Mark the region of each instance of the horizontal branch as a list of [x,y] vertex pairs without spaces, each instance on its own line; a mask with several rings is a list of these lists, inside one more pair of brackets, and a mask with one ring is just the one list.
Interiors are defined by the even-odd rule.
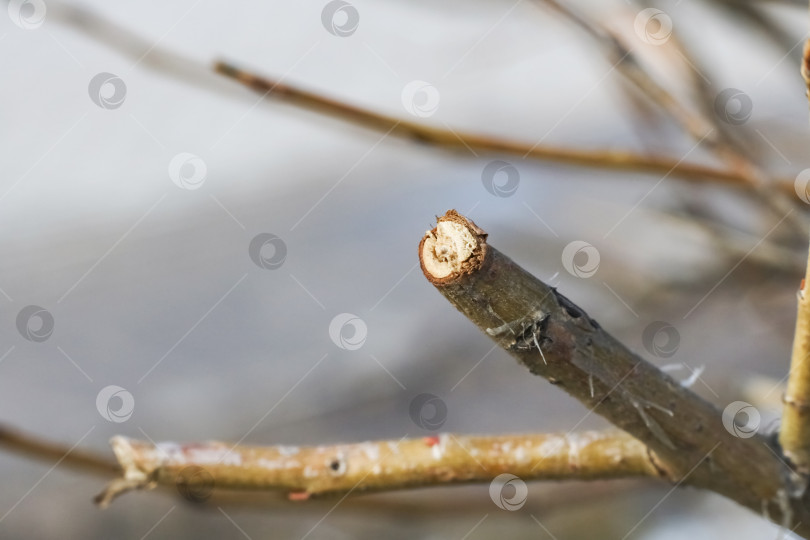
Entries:
[[759,512],[768,507],[772,519],[805,524],[799,527],[805,535],[810,533],[810,513],[800,500],[792,499],[787,507],[786,496],[795,493],[791,472],[772,441],[756,434],[748,438],[739,438],[724,428],[722,412],[629,350],[568,299],[527,272],[487,243],[487,234],[472,222],[452,210],[438,219],[437,227],[427,233],[420,243],[419,254],[423,272],[436,289],[469,319],[532,372],[543,377],[581,401],[584,405],[643,442],[656,455],[656,465],[674,481],[712,490]]
[[106,476],[120,474],[121,469],[115,461],[105,456],[99,455],[83,450],[69,448],[62,444],[52,442],[0,425],[0,448],[13,452],[27,458],[56,462],[65,467],[70,467],[89,472]]
[[[734,171],[710,167],[662,156],[649,156],[615,150],[584,150],[527,143],[439,128],[379,113],[340,101],[281,82],[256,75],[225,62],[216,62],[214,68],[216,72],[233,79],[258,92],[279,99],[296,106],[381,132],[445,148],[495,154],[511,155],[578,166],[671,176],[698,183],[709,181],[736,188],[749,189],[753,187],[746,176]],[[775,184],[778,190],[789,196],[797,197],[792,181],[780,181]]]
[[489,482],[499,474],[508,473],[525,480],[597,479],[660,476],[645,446],[637,440],[617,430],[565,434],[474,436],[443,434],[425,438],[305,447],[275,446],[243,446],[217,442],[183,444],[169,443],[154,444],[118,436],[110,441],[125,476],[113,482],[96,499],[104,507],[122,492],[161,485],[177,486],[181,492],[203,500],[215,489],[262,490],[280,490],[288,492],[291,499],[299,500],[328,493],[389,490],[470,482]]

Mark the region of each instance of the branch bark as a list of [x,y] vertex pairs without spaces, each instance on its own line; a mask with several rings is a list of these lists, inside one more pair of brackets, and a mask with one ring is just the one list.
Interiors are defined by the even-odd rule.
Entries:
[[804,81],[807,88],[807,92],[806,92],[809,102],[810,100],[810,37],[805,42],[803,49],[802,60],[800,71]]
[[810,282],[810,260],[809,258],[806,275],[802,282],[798,295],[798,311],[787,388],[783,399],[784,405],[779,440],[785,455],[798,471],[805,474],[810,473],[810,361],[810,296],[805,290]]
[[124,471],[124,477],[112,482],[96,499],[101,506],[106,506],[117,496],[129,490],[154,487],[158,485],[177,486],[183,495],[203,500],[215,489],[262,490],[284,490],[295,500],[331,493],[397,489],[468,482],[489,482],[500,473],[510,473],[524,480],[598,479],[661,476],[646,447],[637,440],[617,430],[564,434],[533,434],[490,436],[472,436],[445,434],[417,439],[303,447],[277,446],[237,446],[220,442],[184,444],[168,443],[153,444],[118,436],[111,440],[113,449]]
[[423,237],[419,249],[422,271],[437,290],[468,318],[534,374],[542,376],[645,444],[656,455],[656,464],[676,485],[683,483],[714,491],[758,512],[768,508],[768,515],[778,523],[798,524],[799,534],[810,535],[810,513],[802,500],[795,495],[792,473],[772,441],[756,434],[749,438],[738,438],[724,428],[720,411],[629,350],[568,299],[527,272],[487,243],[487,234],[468,219],[451,210],[438,220],[437,226]]
[[[810,253],[807,268],[798,293],[798,303],[797,318],[787,388],[783,399],[784,403],[780,442],[786,456],[798,471],[806,475],[810,473],[810,361],[810,294],[805,293],[810,281]],[[810,101],[810,38],[804,44],[801,73],[807,87],[807,96]]]

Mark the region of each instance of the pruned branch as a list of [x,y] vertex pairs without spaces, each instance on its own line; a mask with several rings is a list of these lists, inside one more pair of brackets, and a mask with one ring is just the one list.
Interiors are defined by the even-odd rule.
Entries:
[[191,488],[196,498],[205,498],[214,489],[259,490],[279,490],[288,492],[291,499],[300,500],[323,494],[387,490],[472,482],[489,482],[499,474],[510,473],[524,480],[598,479],[661,476],[646,447],[637,440],[617,430],[563,434],[475,436],[444,434],[424,438],[304,447],[278,446],[244,446],[215,442],[185,444],[167,443],[154,444],[121,437],[112,438],[113,449],[124,471],[124,476],[112,482],[96,499],[104,507],[117,496],[129,490],[155,487],[159,485],[177,486],[184,494]]
[[748,438],[738,438],[724,428],[719,410],[626,348],[583,311],[556,290],[534,277],[487,243],[487,234],[468,219],[451,210],[438,219],[437,226],[423,237],[419,249],[422,271],[437,290],[468,318],[534,374],[540,375],[578,399],[587,407],[640,440],[655,453],[657,466],[675,483],[685,483],[717,492],[758,512],[767,506],[772,520],[797,524],[804,535],[810,534],[810,513],[799,498],[787,500],[796,493],[792,475],[774,442],[759,435]]

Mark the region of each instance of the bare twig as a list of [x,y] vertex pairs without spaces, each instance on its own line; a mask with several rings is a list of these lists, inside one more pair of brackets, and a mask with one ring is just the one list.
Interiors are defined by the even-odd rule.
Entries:
[[[809,258],[805,277],[802,281],[798,296],[798,310],[788,382],[784,398],[784,404],[780,442],[786,455],[797,470],[805,474],[810,474],[810,361],[810,295],[806,291],[810,284],[810,260]],[[808,88],[807,95],[810,101],[810,38],[805,42],[801,72]]]
[[112,439],[113,449],[124,471],[124,477],[113,482],[96,499],[103,507],[118,495],[129,490],[165,485],[178,485],[183,492],[191,483],[195,488],[197,498],[204,498],[213,489],[262,490],[280,490],[288,492],[291,499],[300,500],[328,493],[397,489],[468,482],[488,482],[501,473],[513,474],[524,480],[535,479],[593,479],[660,476],[646,447],[637,440],[618,430],[566,434],[475,436],[445,434],[417,439],[303,447],[277,446],[238,446],[217,442],[187,444],[163,443],[156,445],[121,437]]
[[62,466],[70,467],[101,475],[108,476],[120,473],[121,469],[115,461],[107,457],[80,450],[73,450],[63,445],[38,438],[4,426],[0,425],[0,447],[28,458],[59,462]]
[[[585,150],[541,145],[433,128],[376,113],[252,74],[225,62],[215,63],[217,72],[235,79],[265,94],[288,99],[297,106],[327,114],[368,128],[388,130],[397,126],[391,133],[441,147],[460,150],[468,148],[485,153],[497,153],[592,168],[663,175],[698,183],[713,182],[732,187],[749,188],[744,177],[737,172],[688,162],[663,156],[652,156],[616,150]],[[225,87],[215,84],[217,80],[208,77],[205,67],[194,59],[164,49],[127,28],[88,10],[70,4],[54,3],[49,5],[49,16],[52,20],[75,27],[89,37],[139,62],[140,66],[154,70],[165,76],[180,80],[196,87],[224,91]],[[792,180],[780,179],[774,188],[797,199]]]
[[[759,30],[783,54],[789,55],[791,61],[799,61],[801,51],[794,50],[796,45],[797,37],[791,34],[781,21],[770,14],[768,3],[773,4],[779,0],[772,0],[768,2],[762,1],[739,0],[730,2],[722,2],[718,4],[730,15],[742,19],[743,24],[748,23],[755,29]],[[796,4],[806,8],[805,0],[796,0]]]
[[801,69],[801,74],[805,82],[807,89],[807,96],[810,101],[810,38],[805,41],[802,58]]
[[[215,69],[218,73],[234,79],[260,93],[280,99],[302,108],[330,116],[368,128],[439,147],[462,150],[471,149],[477,152],[511,155],[573,165],[642,173],[652,173],[679,178],[698,183],[709,181],[733,187],[751,189],[747,179],[738,172],[710,167],[661,156],[646,156],[629,152],[610,150],[586,150],[538,145],[438,128],[379,113],[314,93],[246,71],[226,62],[216,62]],[[778,189],[788,195],[796,196],[792,181],[779,181]]]
[[613,32],[578,11],[568,3],[562,3],[556,0],[540,0],[560,13],[583,30],[600,45],[600,49],[623,76],[644,94],[664,110],[697,142],[704,145],[741,177],[758,195],[764,202],[781,216],[787,216],[797,229],[804,230],[806,219],[800,214],[791,212],[792,205],[786,194],[772,189],[771,180],[766,173],[722,136],[723,131],[715,127],[716,121],[713,117],[696,112],[685,106],[670,92],[650,75],[636,57],[635,53]]
[[419,251],[423,272],[440,293],[482,330],[535,374],[544,377],[647,445],[655,453],[657,466],[674,482],[685,483],[715,491],[760,513],[766,505],[773,520],[780,524],[783,519],[799,526],[800,534],[810,535],[810,513],[801,501],[786,498],[794,494],[791,473],[772,442],[758,435],[740,439],[724,428],[720,411],[630,351],[606,332],[582,310],[555,290],[528,273],[487,243],[487,235],[473,223],[454,211],[449,211],[422,240]]

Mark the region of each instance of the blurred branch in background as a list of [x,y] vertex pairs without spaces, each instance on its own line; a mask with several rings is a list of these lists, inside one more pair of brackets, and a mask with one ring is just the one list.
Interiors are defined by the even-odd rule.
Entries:
[[48,461],[55,461],[55,466],[62,466],[105,476],[120,474],[122,470],[117,462],[107,457],[74,448],[68,448],[61,444],[35,437],[6,426],[0,425],[0,447],[10,452],[16,453],[27,458]]
[[[623,151],[589,150],[544,146],[447,130],[388,116],[332,99],[285,84],[279,81],[266,78],[224,62],[216,62],[215,69],[218,73],[234,79],[266,96],[274,97],[298,106],[386,133],[445,148],[519,156],[573,165],[641,173],[654,173],[677,177],[697,183],[710,181],[741,188],[752,188],[748,178],[738,171],[723,170],[661,156],[645,156]],[[780,180],[777,189],[785,194],[796,196],[792,181]]]
[[808,100],[810,100],[810,38],[805,41],[802,58],[801,69],[801,73],[804,80],[807,88],[807,92]]
[[786,216],[798,231],[806,230],[809,222],[803,215],[792,212],[793,206],[785,194],[772,188],[772,180],[740,150],[722,136],[724,131],[717,127],[716,116],[695,112],[681,102],[646,70],[631,48],[625,44],[620,36],[574,8],[569,4],[562,4],[554,0],[538,0],[554,9],[585,31],[599,45],[599,49],[616,69],[641,92],[658,105],[694,139],[697,145],[704,145],[720,159],[724,162],[772,208],[780,218]]
[[[663,156],[647,156],[619,150],[591,150],[541,145],[465,133],[433,127],[378,113],[246,71],[224,62],[216,62],[215,71],[235,79],[265,95],[278,98],[302,108],[329,115],[369,128],[444,148],[516,156],[571,165],[603,169],[670,176],[697,183],[712,182],[738,188],[751,189],[750,179],[738,170],[727,170]],[[75,27],[95,39],[129,57],[140,60],[144,66],[196,86],[224,92],[227,85],[220,85],[215,78],[206,76],[207,68],[195,60],[155,47],[136,33],[86,10],[64,4],[56,4],[53,10],[58,21]],[[780,179],[773,184],[784,196],[797,197],[792,179]]]

